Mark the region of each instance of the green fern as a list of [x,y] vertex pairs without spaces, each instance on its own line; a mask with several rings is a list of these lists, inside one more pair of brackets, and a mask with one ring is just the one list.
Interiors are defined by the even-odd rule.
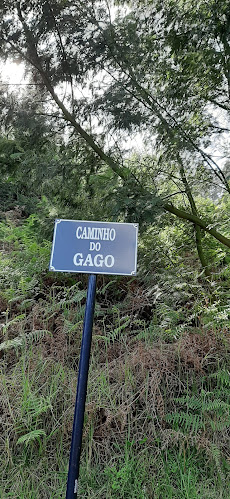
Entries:
[[230,391],[228,387],[221,387],[216,389],[215,390],[215,395],[217,398],[221,398],[221,399],[226,401],[229,405],[230,407]]
[[41,396],[39,397],[32,393],[31,392],[28,398],[26,398],[26,399],[22,405],[22,412],[24,416],[26,415],[28,419],[29,419],[33,420],[38,418],[41,414],[46,413],[49,409],[53,409],[49,397],[43,397]]
[[117,283],[118,282],[114,279],[110,281],[96,292],[99,294],[104,295],[108,288],[112,286],[114,286],[115,287]]
[[68,335],[69,335],[75,331],[80,327],[82,327],[83,321],[83,320],[78,321],[75,323],[74,324],[70,321],[66,319],[64,319],[63,332],[64,333]]
[[[195,433],[200,429],[206,429],[211,428],[213,432],[222,431],[230,426],[230,405],[227,398],[225,396],[226,389],[222,388],[217,390],[209,391],[202,390],[200,396],[190,396],[188,395],[174,399],[175,403],[181,406],[186,406],[187,412],[183,411],[167,414],[165,417],[166,421],[173,424],[174,427],[181,428],[186,431],[188,431]],[[222,384],[225,384],[227,379],[222,370],[220,379]],[[219,376],[219,372],[215,374]]]
[[200,410],[203,412],[202,413],[210,411],[221,411],[222,409],[225,411],[229,411],[230,407],[229,404],[224,401],[220,399],[216,398],[212,400],[208,400],[206,399],[212,396],[216,396],[214,392],[202,392],[201,396],[200,397],[192,396],[191,397],[187,396],[178,398],[175,399],[175,402],[180,404],[182,405],[186,405],[188,409],[196,410]]
[[40,444],[40,437],[42,436],[46,436],[46,434],[44,430],[42,429],[36,429],[38,430],[34,430],[24,435],[23,435],[17,440],[17,444],[25,444],[26,446],[27,447],[30,443],[35,441],[38,440]]
[[25,320],[25,314],[21,314],[17,316],[12,319],[2,326],[2,330],[3,334],[5,334],[8,328],[13,325],[23,320],[24,318]]
[[125,321],[117,327],[118,328],[113,329],[113,331],[108,334],[109,338],[113,343],[117,337],[119,337],[120,334],[122,330],[123,330],[128,326],[129,326],[131,319],[126,317],[122,317],[124,318],[120,319]]
[[181,411],[180,413],[176,412],[177,413],[169,413],[165,415],[165,420],[170,423],[172,423],[175,428],[181,427],[186,431],[197,433],[199,429],[204,429],[204,424],[200,415],[194,414],[190,414],[186,412]]
[[181,405],[186,405],[189,409],[196,410],[200,410],[202,407],[202,401],[201,397],[191,396],[183,396],[185,397],[181,397],[174,399],[175,402]]
[[17,349],[25,346],[27,343],[30,344],[36,341],[36,342],[42,339],[47,335],[51,335],[52,336],[51,332],[47,330],[34,330],[29,333],[22,336],[22,335],[19,336],[11,340],[9,340],[5,341],[0,344],[0,351],[6,351],[12,348]]
[[230,372],[225,369],[224,369],[217,371],[217,372],[210,375],[209,378],[214,378],[217,380],[218,384],[218,386],[227,387],[229,387],[230,389]]
[[216,465],[217,470],[222,480],[224,480],[224,476],[223,472],[221,468],[221,453],[219,449],[215,444],[211,444],[211,445],[210,449],[212,458],[214,461]]
[[29,333],[25,335],[27,344],[28,343],[33,343],[33,341],[37,341],[36,342],[42,339],[48,335],[52,336],[52,334],[49,330],[43,329],[45,330],[41,329],[43,330],[34,330]]
[[215,399],[211,401],[207,401],[203,406],[203,411],[219,411],[220,414],[223,411],[221,410],[228,411],[229,411],[230,407],[228,403],[227,403],[222,400],[218,399]]
[[213,431],[216,432],[216,431],[220,432],[227,428],[227,429],[230,428],[230,416],[226,416],[225,419],[223,416],[221,419],[217,420],[210,419],[210,425]]
[[12,348],[17,349],[21,347],[25,344],[25,341],[23,337],[21,336],[19,336],[15,338],[14,339],[5,341],[0,344],[0,351],[6,351]]

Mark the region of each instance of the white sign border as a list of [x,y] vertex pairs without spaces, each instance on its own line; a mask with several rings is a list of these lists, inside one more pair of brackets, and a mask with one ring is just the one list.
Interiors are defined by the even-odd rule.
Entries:
[[[135,276],[137,273],[137,258],[138,236],[138,232],[139,224],[137,223],[115,222],[100,221],[90,220],[80,220],[60,219],[56,219],[55,222],[53,238],[51,254],[49,268],[50,271],[61,272],[71,273],[78,274],[84,273],[88,274],[105,275],[112,275],[131,276]],[[82,270],[80,271],[66,270],[56,270],[52,264],[53,257],[55,244],[56,236],[57,225],[63,221],[66,222],[74,222],[74,223],[78,222],[97,223],[102,224],[133,225],[136,230],[136,236],[135,259],[135,270],[130,273],[120,273],[102,272],[98,272]]]

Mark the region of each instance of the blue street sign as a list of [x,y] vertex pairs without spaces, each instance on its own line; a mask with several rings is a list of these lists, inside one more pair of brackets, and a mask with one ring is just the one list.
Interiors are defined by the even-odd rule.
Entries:
[[55,221],[53,243],[50,264],[50,270],[60,272],[71,272],[97,274],[136,275],[138,224],[90,221],[85,221],[65,220],[61,219]]

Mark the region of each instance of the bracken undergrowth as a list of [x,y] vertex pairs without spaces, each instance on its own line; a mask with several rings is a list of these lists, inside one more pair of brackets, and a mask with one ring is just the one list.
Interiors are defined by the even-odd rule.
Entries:
[[[143,275],[138,278],[98,278],[97,294],[79,485],[79,498],[162,498],[230,498],[230,381],[229,366],[230,336],[227,307],[223,310],[222,302],[208,299],[210,290],[201,284],[196,284],[196,292],[188,287],[192,276],[184,271],[179,281],[172,272],[152,283]],[[64,498],[65,494],[83,319],[87,281],[85,277],[57,276],[46,271],[50,247],[48,243],[39,246],[30,234],[27,223],[26,228],[18,227],[16,233],[1,225],[4,232],[0,271],[1,290],[0,371],[0,497],[27,499]],[[173,292],[167,296],[168,286]]]

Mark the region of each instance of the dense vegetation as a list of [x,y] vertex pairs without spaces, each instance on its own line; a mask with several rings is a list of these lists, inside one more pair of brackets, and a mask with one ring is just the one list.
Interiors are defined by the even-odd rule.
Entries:
[[230,264],[230,213],[229,154],[230,18],[227,1],[168,1],[95,2],[65,0],[5,1],[0,6],[0,56],[25,63],[28,83],[18,90],[10,85],[1,85],[0,190],[0,307],[1,311],[0,350],[0,497],[5,498],[63,498],[65,493],[77,374],[87,283],[86,275],[48,273],[54,218],[138,222],[140,229],[137,278],[98,276],[96,307],[79,488],[79,496],[91,498],[226,498],[230,498],[230,378],[229,374]]

